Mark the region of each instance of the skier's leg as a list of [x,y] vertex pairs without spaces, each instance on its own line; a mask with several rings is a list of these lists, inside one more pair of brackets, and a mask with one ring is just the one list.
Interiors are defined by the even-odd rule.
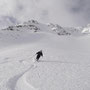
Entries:
[[40,54],[39,56],[38,54],[36,62],[37,61],[38,63],[40,56]]

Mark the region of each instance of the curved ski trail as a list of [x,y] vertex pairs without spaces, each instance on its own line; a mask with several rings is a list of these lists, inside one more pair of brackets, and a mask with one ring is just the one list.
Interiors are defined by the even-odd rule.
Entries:
[[16,86],[15,86],[14,90],[36,90],[33,86],[28,83],[26,79],[29,71],[31,71],[29,70],[36,67],[36,62],[34,62],[26,71],[22,73],[22,74],[18,79],[16,82]]

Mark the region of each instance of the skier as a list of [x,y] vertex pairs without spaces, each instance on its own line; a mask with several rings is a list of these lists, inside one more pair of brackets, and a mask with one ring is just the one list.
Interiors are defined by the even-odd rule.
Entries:
[[37,57],[36,55],[36,60],[37,62],[42,55],[43,58],[43,55],[42,50],[41,50],[36,53]]

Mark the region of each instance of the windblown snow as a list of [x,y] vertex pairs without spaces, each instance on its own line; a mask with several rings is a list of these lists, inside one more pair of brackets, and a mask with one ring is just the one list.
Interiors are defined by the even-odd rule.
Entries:
[[[89,25],[85,27],[63,27],[59,25],[50,23],[48,24],[43,24],[38,22],[34,20],[30,20],[30,21],[24,23],[20,25],[13,26],[9,26],[8,28],[0,30],[0,79],[0,90],[90,90],[90,41],[90,34],[89,36],[90,30]],[[40,62],[35,62],[36,52],[40,50],[44,50],[43,51],[44,56],[40,58]]]

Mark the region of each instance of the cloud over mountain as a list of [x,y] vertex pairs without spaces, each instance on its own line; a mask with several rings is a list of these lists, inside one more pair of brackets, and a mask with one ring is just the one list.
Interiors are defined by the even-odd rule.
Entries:
[[[5,17],[7,16],[15,19],[14,23],[26,21],[29,19],[36,19],[42,22],[52,22],[60,24],[64,26],[77,26],[84,25],[88,23],[89,23],[90,19],[89,20],[90,12],[90,7],[89,5],[90,1],[88,0],[78,0],[72,1],[74,0],[67,0],[69,1],[65,0],[7,0],[9,1],[5,0],[0,0],[1,4],[0,2],[0,17]],[[13,23],[12,20],[11,18],[11,23]],[[4,22],[6,20],[5,18]]]

